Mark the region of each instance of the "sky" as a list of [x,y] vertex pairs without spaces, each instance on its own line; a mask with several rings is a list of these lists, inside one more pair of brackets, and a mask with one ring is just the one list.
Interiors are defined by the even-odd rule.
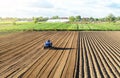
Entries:
[[111,13],[116,16],[120,16],[120,0],[0,0],[0,17],[37,17],[41,16],[46,17],[50,17],[58,15],[58,16],[63,17],[75,16],[80,15],[82,17],[96,17],[94,18],[104,17]]

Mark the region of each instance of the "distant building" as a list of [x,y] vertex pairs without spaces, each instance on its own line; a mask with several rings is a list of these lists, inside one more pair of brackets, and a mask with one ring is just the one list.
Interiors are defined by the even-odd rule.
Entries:
[[69,22],[69,19],[50,19],[48,20],[46,21],[48,22]]

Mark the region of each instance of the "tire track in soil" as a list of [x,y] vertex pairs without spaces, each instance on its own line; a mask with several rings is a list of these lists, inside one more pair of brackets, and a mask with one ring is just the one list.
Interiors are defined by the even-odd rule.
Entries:
[[[42,78],[46,78],[43,76],[44,72],[43,71],[47,69],[45,68],[49,66],[49,63],[51,63],[50,60],[51,62],[51,58],[55,59],[53,58],[55,57],[51,57],[42,68],[38,73],[36,77],[38,78],[42,76],[44,77]],[[65,39],[61,41],[62,43],[61,44],[62,46],[59,47],[65,46],[63,45],[62,44],[66,44],[66,43],[70,37],[72,35],[68,35],[68,36],[65,37],[67,38],[63,38]],[[59,52],[54,52],[56,53],[60,52],[58,51]],[[30,77],[32,78],[31,75]],[[64,41],[65,42],[63,42],[63,41]],[[52,50],[51,51],[52,53]],[[56,51],[57,51],[57,50],[56,49]],[[49,72],[49,69],[48,70]],[[45,76],[46,76],[46,75],[45,74]],[[59,41],[59,42],[60,42],[60,41]]]
[[[13,49],[22,47],[22,45],[29,43],[30,42],[34,41],[34,39],[36,39],[37,37],[40,37],[40,35],[38,35],[39,33],[31,33],[32,34],[32,36],[30,35],[30,36],[26,37],[25,38],[23,37],[19,39],[19,41],[15,40],[14,44],[15,43],[14,45],[10,45],[9,47],[6,47],[5,49],[1,50],[0,55],[3,55],[5,53],[9,52],[10,50],[13,50]],[[21,34],[20,38],[23,35]],[[34,35],[37,35],[36,37]],[[25,41],[23,42],[23,40]],[[28,39],[29,38],[29,40]],[[18,44],[18,43],[20,43]],[[30,33],[29,33],[30,34]],[[44,36],[44,35],[43,35]],[[9,44],[8,44],[9,45]]]
[[22,42],[23,44],[28,37],[31,39],[30,36],[32,37],[33,36],[37,33],[34,32],[30,33],[31,32],[27,33],[29,32],[21,34],[16,37],[11,39],[12,40],[8,39],[10,40],[6,40],[2,41],[5,42],[1,44],[0,47],[1,50],[7,49],[11,49],[11,47],[15,48],[13,46],[17,45],[15,44],[20,44],[20,42],[24,40],[24,42]]
[[[72,75],[70,76],[69,72],[67,73],[68,69],[70,69],[70,68],[68,68],[69,66],[71,55],[74,48],[71,49],[70,50],[66,50],[65,52],[68,52],[69,53],[64,66],[60,78],[65,78],[66,77],[66,78],[71,78],[72,77],[73,78],[74,77],[74,73],[73,76]],[[70,42],[69,41],[67,45],[68,45],[68,47],[70,47],[71,48],[73,46],[73,42],[75,43],[76,41],[75,42],[73,41],[76,37],[75,37],[75,32],[72,32],[73,34],[72,37],[70,38],[71,39]],[[74,65],[75,63],[73,63],[71,65]],[[74,72],[73,70],[68,70]],[[72,58],[74,58],[73,56]],[[74,68],[75,66],[73,66]],[[71,59],[71,60],[73,60]],[[67,73],[67,74],[66,73]],[[72,73],[71,74],[72,74]],[[68,77],[67,77],[68,76]],[[70,77],[69,76],[70,76]]]
[[[67,66],[65,66],[65,70],[67,70],[63,72],[64,74],[63,73],[62,78],[75,78],[76,77],[77,69],[77,49],[78,45],[77,47],[78,34],[80,33],[76,32],[75,31],[74,36],[71,47],[74,48],[70,51],[70,55],[68,60],[70,61],[67,61],[66,65],[67,63]],[[78,75],[79,75],[79,74],[78,73]]]
[[[61,76],[62,70],[61,70],[63,68],[63,64],[61,68],[60,66],[62,63],[65,63],[66,60],[63,60],[66,59],[67,56],[68,56],[68,52],[65,52],[65,50],[62,50],[60,51],[62,54],[58,61],[54,67],[53,70],[50,71],[49,75],[48,75],[48,78],[52,78],[58,76],[58,78]],[[68,44],[69,39],[67,39],[67,43],[65,44],[65,48],[67,48],[67,44]],[[56,70],[58,72],[60,71],[61,73],[56,73]],[[71,36],[72,36],[72,33],[71,33]],[[63,59],[63,58],[65,58]],[[70,37],[69,38],[70,38]],[[59,69],[60,69],[60,70]],[[58,75],[57,75],[58,74]]]
[[[10,58],[10,57],[9,58],[5,56],[11,55],[11,57],[14,57],[20,54],[25,53],[24,51],[27,50],[30,46],[36,44],[36,41],[39,40],[39,42],[43,42],[44,41],[45,37],[42,37],[43,39],[41,39],[41,36],[39,35],[39,36],[35,36],[35,38],[33,38],[33,40],[31,42],[27,42],[27,44],[24,44],[20,47],[14,49],[15,50],[9,51],[9,53],[12,53],[12,54],[7,54],[7,53],[4,56],[0,56],[0,60],[5,61]],[[50,36],[50,33],[48,37]],[[6,57],[7,59],[5,60]],[[1,59],[4,59],[4,60]],[[20,53],[18,54],[18,53]],[[12,55],[13,54],[13,56]],[[5,57],[3,58],[3,57]],[[19,45],[19,44],[18,44]]]
[[[65,66],[68,58],[70,50],[63,50],[64,55],[62,56],[63,58],[61,59],[61,62],[59,63],[59,66],[57,67],[56,72],[54,74],[53,78],[61,78],[62,75],[62,72],[64,70],[64,67]],[[71,47],[71,44],[72,44],[72,40],[74,36],[72,36],[72,34],[71,34],[71,37],[67,40],[67,43],[65,47],[67,48],[67,47]],[[71,38],[72,37],[72,38]]]
[[[10,59],[10,57],[5,60],[5,59],[3,60],[1,59],[2,61],[5,61],[6,64],[9,61],[10,64],[12,62],[12,59],[13,59],[14,62],[15,62],[14,59],[19,59],[19,57],[21,57],[27,53],[31,53],[29,52],[30,51],[32,50],[32,48],[34,49],[34,47],[31,47],[37,44],[36,40],[39,40],[38,43],[41,39],[36,39],[36,40],[34,40],[34,43],[33,42],[31,42],[32,44],[28,44],[28,46],[27,47],[25,47],[25,49],[23,47],[22,50],[20,50],[18,49],[18,51],[16,51],[17,52],[17,54],[14,53],[14,51],[10,53],[13,53],[14,55],[13,57],[12,54],[11,54],[11,57],[12,59]],[[31,48],[31,50],[28,50],[29,48]],[[4,64],[3,66],[5,66],[5,64],[3,63]],[[28,52],[25,52],[25,51],[28,51]],[[0,64],[0,67],[2,64]],[[7,59],[10,59],[10,60]],[[28,47],[28,48],[27,48]],[[4,56],[5,57],[5,56]],[[10,60],[11,60],[11,61]]]
[[80,78],[84,78],[84,62],[83,51],[84,53],[83,41],[84,35],[83,37],[83,32],[80,32],[79,36],[80,34],[80,43],[79,41],[80,45],[80,59],[79,72],[79,76]]
[[77,65],[76,70],[76,78],[79,78],[79,73],[80,69],[79,71],[80,67],[79,64],[80,66],[80,32],[78,32],[78,36],[77,45],[77,58],[75,59],[77,59],[76,63],[77,61],[76,65],[77,63],[76,67]]
[[[33,71],[35,71],[33,70],[37,68],[36,67],[42,62],[40,61],[44,61],[42,60],[43,56],[44,58],[49,55],[48,54],[49,53],[50,56],[51,54],[51,52],[48,52],[47,52],[47,56],[45,53],[40,60],[40,57],[39,60],[33,64],[33,66],[29,69],[31,70],[28,70],[21,75],[20,77],[26,78],[27,77],[30,75],[30,77]],[[59,41],[55,42],[53,42],[57,44],[58,42]],[[61,36],[60,40],[62,38]],[[39,68],[38,71],[39,73]],[[63,36],[64,36],[64,35],[63,34]],[[49,51],[49,50],[48,49],[48,51]],[[31,74],[30,74],[30,73],[31,73]]]
[[18,64],[19,64],[19,63],[18,62]]

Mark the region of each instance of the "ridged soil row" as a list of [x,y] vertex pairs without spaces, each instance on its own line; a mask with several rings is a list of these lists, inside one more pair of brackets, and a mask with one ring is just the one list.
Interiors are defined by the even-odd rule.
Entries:
[[112,78],[116,77],[118,78],[120,77],[120,73],[119,56],[119,51],[118,46],[112,43],[112,40],[108,40],[107,34],[110,34],[108,33],[104,33],[104,34],[100,32],[80,32],[80,66],[78,67],[80,67],[79,71],[80,69],[79,76],[81,78],[103,78],[103,77],[107,78],[111,77]]
[[[98,50],[97,51],[95,46],[93,46],[92,41],[94,41],[94,40],[92,40],[92,39],[94,35],[91,34],[93,32],[91,32],[85,36],[87,36],[87,40],[86,41],[87,41],[88,48],[90,49],[90,52],[89,52],[93,61],[92,61],[93,62],[93,66],[94,66],[94,73],[95,73],[95,78],[103,78],[103,77],[106,77],[106,72],[104,71],[104,68],[102,67],[103,66],[103,64],[101,64],[101,60],[99,59],[99,57],[97,53]],[[101,73],[103,72],[104,74]],[[101,70],[101,69],[103,69]],[[91,77],[93,77],[91,76]],[[102,71],[103,70],[103,71]],[[92,72],[92,71],[91,71]]]
[[[4,42],[0,44],[0,55],[3,55],[1,54],[7,50],[5,49],[12,49],[9,47],[11,47],[15,48],[12,46],[16,46],[13,44],[17,44],[15,43],[20,41],[19,40],[26,38],[28,38],[25,36],[30,36],[30,33],[24,33],[22,37],[22,34],[21,34],[15,38],[7,40],[6,39],[3,41],[0,42]],[[32,33],[31,32],[31,34],[32,34]]]
[[7,39],[2,40],[2,43],[0,45],[0,49],[4,50],[4,49],[17,45],[15,44],[20,44],[21,41],[25,40],[29,37],[31,36],[31,37],[35,35],[36,34],[38,33],[32,32],[28,32],[19,34],[15,37],[11,38],[8,40],[9,39],[5,40]]
[[[119,74],[120,72],[119,71],[120,70],[119,66],[115,63],[114,59],[115,57],[114,58],[110,56],[109,52],[113,52],[114,51],[108,50],[108,48],[104,41],[102,41],[102,39],[101,40],[99,38],[95,38],[99,40],[97,42],[99,42],[99,44],[102,51],[103,51],[102,53],[104,58],[106,59],[106,61],[109,67],[110,67],[112,73],[113,73],[114,77],[119,77],[120,75]],[[101,37],[102,38],[102,37]],[[112,44],[111,45],[112,45]],[[104,52],[104,53],[103,53]]]
[[70,54],[67,62],[64,70],[65,70],[63,73],[62,78],[75,78],[76,77],[77,69],[77,58],[76,60],[77,56],[77,46],[78,36],[78,32],[75,32],[74,35],[74,37],[72,42]]
[[[120,44],[114,42],[117,42],[113,40],[111,42],[111,38],[109,38],[105,36],[104,37],[101,33],[100,36],[101,36],[103,41],[108,47],[109,48],[115,52],[112,52],[120,57]],[[118,38],[118,40],[119,40],[119,39]],[[117,44],[119,45],[116,45]]]
[[84,78],[90,78],[91,76],[90,75],[90,71],[89,62],[87,54],[87,47],[85,41],[86,43],[85,35],[85,31],[83,34],[83,40],[82,45],[83,49],[83,53],[84,65]]
[[[68,38],[66,43],[63,48],[65,48],[63,50],[59,50],[57,51],[61,53],[61,55],[55,64],[53,69],[51,70],[50,71],[48,75],[48,78],[52,78],[56,76],[56,75],[59,76],[59,78],[62,73],[62,68],[60,70],[60,66],[63,67],[64,64],[62,65],[60,64],[64,63],[65,63],[66,59],[64,58],[66,58],[68,54],[69,53],[63,51],[66,51],[64,50],[68,48],[66,47],[68,43],[70,40],[69,41],[70,37],[71,39],[72,33],[71,36]],[[59,75],[57,75],[56,71],[57,73],[58,71],[61,72],[57,74]],[[64,43],[65,43],[65,42],[64,41]],[[63,60],[64,59],[64,62]],[[66,56],[66,57],[65,57],[65,56]]]
[[[119,65],[120,59],[119,60],[120,55],[120,51],[116,50],[117,48],[114,47],[116,46],[109,46],[113,44],[106,44],[109,42],[106,42],[103,38],[102,42],[104,42],[103,46],[104,44],[107,49],[107,52],[110,57],[111,58],[113,58],[110,60],[114,61],[114,64]],[[102,35],[101,34],[101,36],[102,36]]]
[[[57,62],[57,60],[59,60],[59,58],[55,56],[55,57],[52,58],[52,59],[49,60],[49,62],[47,62],[47,65],[44,66],[44,68],[40,72],[37,78],[41,77],[40,78],[46,78],[49,75],[49,73],[47,73],[47,76],[44,71],[48,72],[49,71],[49,72],[51,71],[51,68],[50,67],[48,68],[48,66],[51,66],[52,65],[52,68],[53,68],[53,66],[55,66],[55,64]],[[69,39],[67,39],[67,41],[65,40],[62,41],[63,42],[62,45],[60,47],[63,47],[63,51],[65,49],[66,45],[68,42],[71,36],[72,36],[72,33],[71,33],[71,36],[69,37]],[[57,53],[59,54],[60,53],[61,56],[61,52],[59,50],[56,52]],[[55,59],[55,58],[58,58],[58,59]],[[65,42],[64,41],[65,41]],[[61,49],[62,50],[62,49]],[[55,62],[56,61],[56,62]],[[54,65],[53,65],[54,64]],[[64,64],[63,64],[64,65]],[[60,72],[59,73],[60,73]]]
[[[37,78],[41,77],[40,78],[47,78],[47,76],[49,75],[50,71],[52,70],[58,59],[59,60],[60,55],[61,56],[61,52],[59,52],[57,51],[57,48],[53,57],[50,58],[50,59],[46,62],[46,64],[42,67],[41,70],[39,70],[39,73],[38,73]],[[65,42],[66,42],[66,40],[61,41],[62,42],[61,44],[59,43],[57,44],[57,46],[62,47],[62,46],[65,46],[66,44]],[[65,39],[66,39],[68,36]],[[65,42],[64,41],[65,41]],[[64,43],[65,43],[65,44]],[[59,45],[58,44],[59,44]]]
[[[104,47],[106,47],[108,51],[107,52],[112,59],[112,61],[113,59],[116,65],[120,65],[119,63],[120,61],[119,56],[120,58],[119,53],[119,51],[116,51],[116,49],[112,47],[108,47],[110,46],[105,42],[104,41],[104,40],[102,41],[106,44],[102,44],[106,46]],[[116,52],[117,52],[117,53],[116,54]]]
[[[13,39],[15,41],[11,42],[11,40],[5,42],[9,42],[10,43],[4,44],[2,45],[2,47],[1,47],[0,55],[3,55],[5,53],[5,54],[8,54],[6,52],[9,52],[11,50],[15,49],[15,48],[22,47],[22,45],[26,44],[33,41],[33,40],[41,36],[44,36],[45,35],[45,33],[43,33],[44,35],[41,34],[37,32],[29,32],[29,34],[23,34],[23,37],[22,34],[19,37],[18,39]],[[28,38],[30,38],[28,39]],[[10,42],[9,41],[10,41]]]
[[102,39],[100,39],[101,42],[105,44],[102,44],[107,48],[107,52],[112,59],[113,61],[114,59],[114,61],[118,66],[120,61],[119,56],[120,58],[119,51],[116,49],[118,48],[114,48],[116,47],[111,43],[110,45],[109,42],[105,41],[105,39],[103,39],[104,38],[105,37],[101,37],[102,36],[104,35],[100,34],[99,33],[100,37],[102,38]]
[[[13,60],[14,64],[15,62],[14,61],[18,59]],[[5,64],[8,65],[9,65],[9,63]],[[2,66],[5,67],[5,65]],[[13,56],[13,58],[14,58],[14,57]],[[21,57],[20,56],[20,58],[21,58]],[[12,58],[11,57],[11,59],[12,59]],[[5,63],[6,63],[6,62],[5,61]],[[11,62],[10,61],[10,63],[11,63]],[[2,69],[1,70],[2,72]]]
[[[109,78],[109,76],[107,72],[105,67],[104,66],[103,62],[101,62],[105,60],[101,59],[100,51],[99,50],[96,44],[95,46],[95,42],[96,43],[93,37],[91,37],[96,35],[94,34],[89,35],[91,34],[89,34],[88,38],[89,36],[89,40],[88,40],[91,48],[93,52],[94,56],[93,54],[94,58],[95,61],[94,62],[96,63],[95,68],[96,68],[96,72],[97,74],[98,72],[97,77],[103,77],[101,78],[105,77],[103,78]],[[100,74],[99,75],[99,73],[100,73]]]
[[[23,55],[27,53],[25,51],[28,50],[28,48],[34,48],[31,46],[36,45],[37,42],[35,41],[40,40],[38,42],[41,42],[42,43],[44,40],[45,37],[39,36],[39,38],[36,38],[36,35],[35,38],[31,38],[35,40],[32,40],[31,42],[24,44],[23,45],[19,47],[9,51],[9,50],[7,50],[8,51],[8,53],[5,52],[4,55],[2,55],[0,56],[0,61],[4,62],[5,61],[5,64],[7,61],[10,61],[10,58],[12,58],[11,61],[13,58],[17,58],[19,56]],[[43,38],[43,40],[41,38]],[[37,36],[38,37],[38,36]],[[48,36],[49,37],[49,36]],[[28,39],[29,39],[29,38]],[[18,44],[19,45],[19,44]]]
[[[61,54],[59,55],[60,52],[57,52],[57,50],[55,50],[53,51],[53,50],[48,50],[48,52],[40,58],[38,59],[38,61],[34,63],[26,72],[21,75],[21,77],[26,78],[27,77],[33,78],[34,77],[34,78],[40,76],[40,73],[42,73],[42,71],[46,71],[47,72],[46,70],[47,70],[47,67],[52,66],[50,65],[48,66],[48,63],[51,63],[52,64],[51,62],[52,62],[51,60],[55,57],[56,57],[56,59],[53,59],[57,61],[57,58],[59,59],[58,57],[60,57]],[[59,38],[57,40],[53,42],[55,45],[54,46],[63,46],[64,44],[62,41],[64,41],[65,40],[66,41],[67,37],[69,37],[70,33],[67,33],[66,36],[65,35],[61,36],[61,38]],[[46,74],[45,76],[47,76],[48,73],[45,73],[43,75]],[[45,70],[45,67],[46,67],[46,70]],[[48,70],[49,72],[50,70]],[[47,67],[46,66],[47,65]],[[66,43],[65,43],[66,44]],[[57,57],[56,56],[57,56]],[[51,61],[51,62],[50,62]]]
[[[6,51],[4,52],[5,53],[0,56],[0,61],[2,61],[4,63],[4,61],[6,61],[12,57],[14,58],[14,57],[17,57],[20,54],[21,55],[22,53],[25,53],[24,51],[28,49],[29,47],[32,47],[34,44],[37,44],[34,42],[39,39],[35,36],[35,38],[34,38],[35,40],[33,40],[31,42],[24,44],[23,45],[17,48],[13,49],[13,50],[11,50],[10,51],[6,49]],[[40,39],[39,40],[40,40]],[[19,45],[19,44],[18,44]],[[7,51],[7,52],[6,52]],[[4,57],[4,58],[3,58]]]
[[[58,76],[58,78],[61,76],[62,72],[63,69],[61,68],[63,68],[64,64],[66,61],[68,53],[64,51],[68,48],[70,47],[67,47],[68,42],[69,43],[71,36],[72,38],[72,32],[71,35],[69,38],[68,40],[67,38],[67,42],[63,42],[64,46],[65,47],[60,46],[64,49],[63,50],[59,50],[57,51],[61,53],[61,56],[59,57],[52,70],[51,69],[47,77],[49,78],[53,77],[51,78]],[[60,73],[55,73],[58,72]],[[61,65],[62,63],[63,65]],[[64,45],[64,43],[65,43],[65,44]],[[64,60],[63,61],[63,59],[64,59]]]
[[[23,75],[20,76],[24,76],[25,73],[25,77],[27,77],[27,75],[29,75],[30,72],[35,69],[34,67],[36,67],[36,65],[42,62],[39,62],[39,61],[43,61],[43,60],[45,57],[47,57],[48,54],[52,52],[48,52],[49,50],[45,50],[45,51],[44,50],[41,50],[41,52],[44,52],[44,54],[39,57],[39,60],[37,59],[38,61],[35,62],[35,64],[33,63],[33,64],[31,68],[29,68],[29,70],[26,70],[26,72],[23,74]],[[55,44],[56,42],[53,41]],[[53,54],[50,55],[50,56]],[[39,70],[39,69],[36,69]],[[27,73],[27,75],[26,74]],[[62,34],[63,35],[63,34]],[[54,38],[55,38],[55,37]],[[44,57],[44,58],[43,57]],[[32,69],[33,68],[33,69]],[[30,71],[29,70],[30,70]],[[29,72],[28,71],[29,71]],[[37,73],[36,74],[37,74]]]
[[[112,70],[116,71],[116,69],[114,69],[114,66],[111,64],[111,61],[109,59],[111,59],[111,58],[108,58],[109,55],[106,55],[107,54],[107,48],[105,48],[105,45],[103,45],[104,43],[103,42],[100,42],[102,37],[99,37],[98,38],[94,36],[93,38],[95,39],[93,41],[96,41],[94,42],[98,49],[100,54],[99,56],[101,56],[101,59],[104,59],[102,61],[104,65],[104,67],[106,68],[106,70],[109,76],[109,77],[115,77],[118,76],[118,72],[113,72]],[[98,35],[99,33],[96,34],[94,33],[94,35]],[[113,67],[111,67],[111,65],[113,66]],[[95,37],[95,38],[94,37]],[[104,47],[104,48],[103,47]],[[112,69],[111,69],[112,68]]]
[[7,35],[1,37],[0,35],[0,42],[1,40],[0,44],[5,43],[7,41],[9,41],[18,37],[19,37],[19,35],[27,33],[28,32],[17,32],[19,33],[14,33]]
[[[82,73],[83,71],[82,68],[79,69],[82,71],[81,73],[80,71],[80,78],[84,77],[85,78],[96,78],[97,76],[95,70],[95,66],[93,62],[92,56],[91,52],[92,54],[92,51],[89,44],[87,40],[88,40],[87,33],[88,32],[81,32],[83,33],[82,38],[83,38],[83,42],[81,42],[82,46],[83,51],[82,49],[83,53],[84,61],[84,76],[81,76]],[[82,63],[80,66],[81,67]],[[82,55],[81,56],[82,58]]]
[[109,39],[115,40],[114,41],[119,44],[120,44],[120,35],[119,37],[120,32],[118,31],[111,31],[113,32],[108,32],[110,33],[106,35],[110,38]]
[[84,53],[83,40],[84,36],[83,38],[83,32],[79,32],[80,34],[79,33],[80,37],[80,42],[77,42],[81,45],[79,46],[80,48],[80,59],[79,72],[79,78],[84,78],[84,60],[83,53]]
[[[119,38],[115,40],[112,38],[116,38],[115,37],[113,34],[110,38],[109,33],[111,32],[107,32],[105,33],[106,32],[102,32],[98,34],[103,38],[100,39],[103,39],[105,43],[107,43],[109,47],[111,47],[115,49],[113,50],[119,51],[115,53],[119,53],[119,57],[120,55],[120,43],[118,42]],[[115,34],[114,31],[113,33]],[[104,34],[104,35],[103,36],[103,34]],[[115,47],[113,47],[113,46],[114,46]]]
[[[92,51],[89,44],[88,39],[89,39],[87,33],[87,31],[84,35],[85,41],[84,40],[86,52],[87,53],[88,63],[89,67],[88,65],[89,69],[89,71],[90,75],[89,78],[96,78],[97,77],[96,74],[95,69],[95,65],[93,63],[92,54],[91,56]],[[89,33],[90,33],[90,32],[89,31]]]
[[76,56],[77,52],[77,38],[78,40],[77,36],[78,38],[78,33],[77,32],[73,32],[72,31],[73,35],[70,39],[72,40],[69,42],[68,43],[68,47],[71,47],[67,50],[65,51],[69,53],[69,54],[67,58],[63,69],[61,74],[60,78],[75,78],[76,73],[75,72],[77,68],[76,65],[77,60],[76,62],[77,58],[76,60],[77,54]]
[[[14,45],[5,44],[10,46],[3,46],[4,48],[1,48],[1,51],[0,51],[0,56],[7,55],[8,54],[8,56],[11,50],[18,49],[18,48],[23,47],[22,45],[24,45],[30,42],[34,41],[32,39],[27,39],[31,37],[32,38],[36,39],[38,36],[33,37],[33,35],[38,35],[35,33],[33,34],[31,32],[32,36],[26,37],[24,35],[22,38],[19,39],[21,40],[20,42],[19,41],[15,40],[15,42],[14,42],[15,44]],[[19,42],[19,44],[16,44],[15,42]],[[23,41],[23,40],[25,40]],[[25,41],[25,42],[24,41]]]
[[[61,59],[54,73],[53,78],[61,78],[63,76],[65,76],[61,74],[64,74],[65,69],[64,71],[64,69],[66,65],[67,61],[68,60],[71,49],[67,49],[69,50],[63,50],[63,54],[64,54]],[[70,48],[72,44],[72,41],[74,37],[73,31],[72,34],[70,38],[69,38],[65,47],[66,48]]]
[[[73,31],[73,32],[60,31],[56,33],[57,32],[53,32],[49,31],[51,32],[40,32],[42,33],[36,32],[30,32],[20,33],[20,36],[17,36],[17,39],[13,34],[11,37],[7,37],[10,39],[14,38],[13,40],[9,40],[8,42],[5,41],[9,39],[7,39],[1,38],[0,40],[4,41],[0,43],[0,46],[2,46],[0,50],[0,78],[6,78],[4,77],[13,78],[73,78],[78,77],[77,75],[79,74],[79,78],[119,78],[120,76],[120,47],[119,40],[120,42],[120,37],[116,37],[119,39],[115,39],[114,34],[115,36],[119,35],[119,32],[101,32],[96,31],[78,32]],[[50,39],[53,43],[54,49],[43,49],[43,45],[45,40],[47,40]],[[113,36],[109,35],[111,33]],[[79,46],[77,45],[79,42]],[[78,35],[79,32],[79,37]],[[23,33],[23,38],[22,36]],[[24,40],[25,42],[22,41]],[[79,51],[80,53],[77,52]],[[79,67],[79,71],[78,70]]]
[[[8,74],[11,73],[11,71],[14,71],[16,68],[19,68],[22,64],[21,65],[17,67],[17,65],[19,65],[20,62],[24,64],[24,62],[21,61],[26,59],[26,57],[31,57],[29,55],[33,55],[33,54],[36,54],[34,53],[35,50],[40,49],[40,46],[39,45],[40,45],[40,38],[38,40],[34,41],[32,44],[34,43],[34,45],[30,45],[31,47],[27,48],[27,50],[24,51],[24,50],[20,52],[28,53],[28,54],[24,54],[22,56],[19,56],[19,59],[17,59],[15,58],[12,60],[12,65],[10,60],[10,64],[6,64],[6,66],[4,67],[4,64],[1,70],[2,71],[3,68],[4,72],[0,73],[2,75],[2,73],[5,75],[4,73]],[[37,48],[34,50],[35,47]],[[6,67],[7,69],[4,69]],[[9,73],[6,73],[8,71]],[[41,42],[42,44],[44,44]],[[15,62],[15,60],[17,61]],[[15,68],[15,69],[12,68]],[[32,50],[32,49],[34,49]],[[11,66],[9,67],[9,66]],[[41,46],[42,47],[42,46]],[[33,48],[32,47],[33,47]],[[29,49],[30,48],[30,49]],[[32,49],[31,48],[32,48]],[[34,50],[34,51],[33,50]],[[37,52],[38,53],[38,52]],[[18,57],[17,57],[18,58]],[[21,58],[22,57],[22,58]],[[23,65],[24,66],[24,65]],[[11,69],[12,69],[12,70]],[[3,76],[2,77],[3,77]]]

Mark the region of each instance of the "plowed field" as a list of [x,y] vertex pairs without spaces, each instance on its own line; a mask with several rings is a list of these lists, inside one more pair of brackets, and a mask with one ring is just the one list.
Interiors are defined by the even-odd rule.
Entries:
[[[120,78],[120,32],[118,31],[79,31],[81,32],[75,31],[50,31],[32,32],[28,31],[30,32],[23,32],[0,37],[0,78]],[[46,40],[48,40],[49,38],[52,42],[54,47],[54,49],[43,49],[43,45]]]

